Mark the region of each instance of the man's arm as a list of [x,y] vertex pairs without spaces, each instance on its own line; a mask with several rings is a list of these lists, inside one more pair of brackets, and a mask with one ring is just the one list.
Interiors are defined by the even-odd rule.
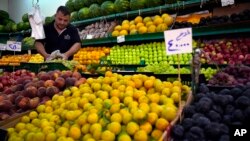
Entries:
[[62,59],[68,60],[67,59],[74,54],[81,48],[81,44],[78,42],[77,42],[74,44],[73,45],[68,51],[64,53],[65,58]]
[[40,42],[35,42],[35,45],[37,52],[41,54],[45,59],[49,57],[51,55],[49,54],[45,51],[44,45]]

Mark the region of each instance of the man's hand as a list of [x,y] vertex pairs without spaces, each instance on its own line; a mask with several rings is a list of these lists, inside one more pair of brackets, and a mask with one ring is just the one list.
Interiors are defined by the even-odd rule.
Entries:
[[66,54],[60,53],[59,56],[64,60],[68,60],[68,56]]

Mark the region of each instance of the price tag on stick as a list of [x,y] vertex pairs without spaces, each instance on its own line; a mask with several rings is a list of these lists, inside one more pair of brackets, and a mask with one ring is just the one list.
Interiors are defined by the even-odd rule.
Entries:
[[[187,53],[192,53],[192,28],[182,28],[184,29],[180,29],[170,30],[164,31],[164,35],[166,51],[166,54],[169,55],[177,54],[178,60],[178,77],[179,81],[181,81],[180,74],[180,54]],[[181,101],[181,96],[179,96],[179,107],[181,107],[182,106]],[[181,113],[180,116],[181,118]]]
[[89,34],[86,36],[86,39],[92,39],[93,37],[93,35]]
[[19,51],[20,53],[21,49],[21,42],[11,41],[7,41],[7,43],[6,50],[13,51]]
[[166,53],[168,55],[178,54],[187,53],[192,53],[192,28],[182,28],[184,29],[180,29],[170,30],[164,31],[164,37],[165,41]]

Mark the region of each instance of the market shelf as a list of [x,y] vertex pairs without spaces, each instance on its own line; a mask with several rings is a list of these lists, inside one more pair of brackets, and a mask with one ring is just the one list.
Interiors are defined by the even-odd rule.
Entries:
[[[233,23],[229,23],[217,25],[213,25],[204,27],[198,27],[192,28],[193,32],[193,37],[198,37],[216,35],[224,35],[228,33],[232,34],[241,33],[246,33],[250,32],[250,21],[242,21],[244,22]],[[139,42],[148,41],[163,40],[164,38],[164,34],[163,32],[159,32],[157,33],[149,33],[143,34],[129,35],[125,36],[125,41],[124,43],[136,42],[141,41]],[[117,38],[115,37],[107,37],[109,38],[93,39],[83,40],[82,42],[82,46],[96,45],[107,44],[116,44],[117,42]]]
[[[181,8],[183,9],[196,6],[200,6],[201,4],[201,0],[191,0],[187,1],[179,1],[176,3],[170,4],[166,4],[162,6],[153,7],[151,8],[147,8],[136,10],[119,13],[109,15],[105,16],[98,17],[85,20],[72,22],[72,24],[78,27],[78,26],[82,26],[97,22],[102,21],[108,21],[121,18],[125,18],[134,17],[139,15],[156,14],[163,12],[167,12],[169,10],[175,10]],[[203,0],[203,4],[207,4],[205,3],[210,1],[208,0]]]

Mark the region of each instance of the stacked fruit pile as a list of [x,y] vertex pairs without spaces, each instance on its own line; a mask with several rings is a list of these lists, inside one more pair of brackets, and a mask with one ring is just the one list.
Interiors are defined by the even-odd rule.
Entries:
[[28,62],[31,56],[32,55],[24,54],[22,55],[6,55],[2,56],[2,58],[0,60],[0,64],[5,65],[20,65],[21,62]]
[[0,77],[1,82],[0,85],[0,93],[1,91],[0,97],[1,101],[0,102],[0,120],[3,120],[9,117],[13,114],[22,112],[27,110],[36,108],[38,104],[43,103],[51,98],[55,94],[66,88],[74,85],[78,85],[83,82],[84,78],[81,78],[81,74],[77,72],[66,71],[60,72],[62,71],[51,71],[47,73],[45,72],[40,72],[36,75],[35,73],[24,70],[18,70],[12,73],[6,72]]
[[209,90],[205,85],[201,85],[199,89],[200,89],[198,93],[194,96],[194,100],[192,104],[185,107],[183,111],[184,115],[182,122],[174,126],[172,130],[171,135],[174,140],[185,140],[183,139],[192,140],[212,140],[229,141],[231,135],[234,135],[235,129],[240,129],[244,128],[249,127],[250,109],[250,84],[242,86],[239,86],[230,90],[228,89],[224,89],[217,93],[209,91]]
[[248,38],[236,38],[232,39],[227,39],[211,40],[205,41],[202,43],[201,44],[201,48],[202,46],[204,52],[201,57],[202,58],[201,61],[202,63],[215,64],[239,64],[243,63],[248,64],[250,63],[250,39]]
[[[178,70],[179,72],[178,68],[176,68],[168,63],[167,62],[163,62],[163,61],[157,64],[149,65],[148,65],[145,67],[141,67],[137,68],[137,71],[140,72],[154,72],[156,74],[178,74]],[[181,67],[183,68],[180,68],[180,74],[191,74],[191,70],[185,67]]]
[[102,21],[104,22],[98,22],[91,24],[87,26],[82,30],[79,32],[81,40],[82,39],[92,39],[108,37],[111,32],[113,31],[115,26],[116,26],[116,22],[114,21],[110,22],[106,22]]
[[[162,61],[166,61],[170,64],[178,64],[178,59],[177,55],[166,55],[166,51],[165,44],[164,42],[152,42],[154,43],[150,43],[138,45],[125,45],[121,46],[117,45],[111,48],[110,53],[110,55],[106,58],[109,60],[114,64],[139,64],[143,61],[146,65],[151,64],[157,64]],[[190,64],[190,62],[192,55],[190,54],[180,54],[180,64]]]
[[[71,17],[72,21],[84,20],[85,19],[103,16],[112,14],[119,13],[132,10],[136,10],[151,7],[155,7],[164,4],[164,0],[156,0],[152,1],[148,0],[111,0],[113,1],[107,0],[96,0],[98,1],[92,0],[68,0],[65,5],[71,12]],[[171,1],[172,3],[177,1]]]
[[200,74],[204,74],[204,75],[206,79],[206,80],[210,80],[217,72],[217,69],[214,69],[210,67],[206,68],[201,68],[200,72],[202,73]]
[[118,36],[131,34],[135,34],[139,33],[140,34],[149,33],[162,32],[168,29],[168,28],[173,22],[173,17],[165,13],[161,15],[162,16],[156,15],[150,18],[149,16],[145,17],[138,16],[134,19],[130,21],[128,20],[124,20],[121,25],[117,25],[112,33],[112,36]]
[[44,58],[41,54],[37,53],[38,54],[33,54],[29,60],[28,62],[31,63],[43,63],[44,62]]
[[242,65],[238,66],[229,66],[223,69],[217,73],[208,81],[209,85],[216,86],[232,86],[241,85],[245,85],[250,82],[250,67]]
[[119,74],[108,72],[105,73],[105,77],[98,77],[97,79],[87,78],[86,83],[82,83],[78,86],[73,86],[64,90],[62,94],[54,95],[51,100],[48,101],[44,104],[37,107],[36,111],[31,112],[29,115],[22,117],[20,122],[15,125],[15,127],[8,129],[9,137],[9,141],[17,140],[24,137],[27,141],[40,139],[47,140],[124,140],[128,141],[133,140],[137,141],[141,140],[145,141],[151,139],[158,140],[162,135],[168,125],[176,116],[178,108],[176,106],[181,96],[185,97],[190,93],[190,87],[181,84],[178,80],[172,83],[159,80],[152,76],[140,75],[142,74],[123,76]]
[[100,58],[108,55],[110,51],[110,48],[106,47],[87,47],[85,48],[81,48],[75,55],[74,53],[74,57],[73,60],[77,61],[81,64],[99,64],[100,60]]

